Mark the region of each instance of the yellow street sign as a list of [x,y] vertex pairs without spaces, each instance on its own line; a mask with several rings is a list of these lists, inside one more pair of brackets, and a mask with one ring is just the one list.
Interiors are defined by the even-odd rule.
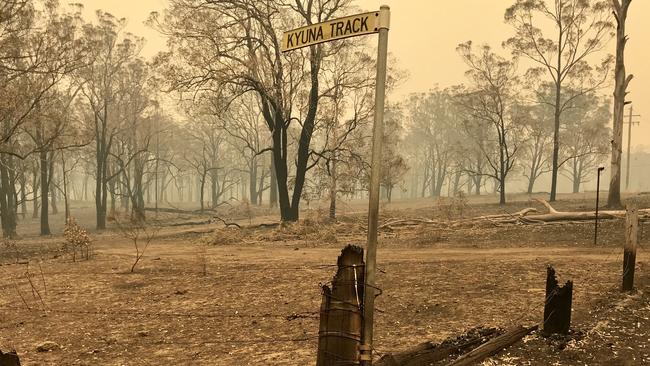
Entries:
[[369,12],[307,26],[284,32],[281,47],[282,52],[285,52],[304,47],[330,41],[379,32],[379,12]]

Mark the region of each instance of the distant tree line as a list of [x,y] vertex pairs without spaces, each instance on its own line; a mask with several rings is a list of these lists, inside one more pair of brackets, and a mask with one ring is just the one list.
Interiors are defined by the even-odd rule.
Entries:
[[[66,219],[70,216],[70,200],[94,201],[97,229],[103,229],[118,210],[138,221],[147,220],[147,209],[184,202],[205,212],[227,204],[277,207],[281,220],[298,221],[302,202],[326,201],[331,218],[336,218],[337,200],[366,197],[372,130],[375,52],[360,38],[344,39],[285,53],[280,52],[281,31],[340,17],[354,11],[354,1],[170,0],[165,11],[151,14],[148,24],[167,37],[167,50],[148,61],[139,55],[145,40],[125,31],[126,20],[99,10],[92,21],[83,20],[81,5],[63,5],[55,0],[13,0],[0,3],[0,177],[0,216],[4,237],[16,236],[18,223],[29,214],[40,219],[40,234],[50,234],[49,217],[63,205]],[[391,200],[396,189],[415,197],[499,192],[501,204],[506,202],[509,181],[524,177],[529,194],[537,189],[540,176],[551,175],[551,200],[556,198],[558,175],[569,177],[576,192],[593,177],[594,169],[606,156],[611,134],[607,128],[611,104],[603,91],[610,83],[613,60],[604,50],[615,29],[610,1],[560,0],[552,7],[544,1],[517,0],[505,12],[505,21],[513,26],[514,35],[503,43],[509,55],[467,41],[456,48],[467,68],[466,83],[442,89],[438,87],[387,104],[381,183],[383,198]],[[391,62],[389,93],[405,75]]]

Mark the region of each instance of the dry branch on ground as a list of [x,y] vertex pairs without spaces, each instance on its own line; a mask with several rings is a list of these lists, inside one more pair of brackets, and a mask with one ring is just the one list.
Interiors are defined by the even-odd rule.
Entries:
[[[544,200],[540,199],[534,199],[547,208],[548,213],[541,213],[535,208],[531,207],[512,213],[499,214],[480,216],[468,219],[452,220],[438,220],[422,218],[396,219],[389,219],[383,224],[378,227],[386,231],[397,227],[408,226],[427,225],[438,226],[442,228],[452,228],[470,226],[482,223],[490,224],[495,226],[508,225],[529,225],[553,223],[562,223],[592,221],[596,218],[596,211],[579,212],[573,211],[558,211],[551,204]],[[621,219],[625,217],[625,210],[598,211],[598,218],[602,220],[617,219]],[[641,218],[650,218],[650,209],[642,209],[638,211]]]

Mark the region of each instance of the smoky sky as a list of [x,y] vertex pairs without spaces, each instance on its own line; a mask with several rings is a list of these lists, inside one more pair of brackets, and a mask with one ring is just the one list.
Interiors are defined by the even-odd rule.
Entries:
[[[469,40],[479,44],[487,43],[506,56],[509,51],[501,49],[501,43],[514,33],[512,28],[503,21],[505,9],[515,0],[459,0],[451,1],[429,0],[355,0],[359,11],[377,10],[382,4],[390,5],[392,13],[389,48],[399,67],[407,72],[409,76],[392,95],[392,99],[398,100],[413,92],[425,91],[437,85],[443,88],[464,82],[465,66],[456,52],[456,45]],[[650,0],[632,2],[627,23],[629,39],[626,54],[627,71],[635,76],[629,88],[629,99],[634,103],[634,113],[642,115],[642,125],[635,127],[632,145],[636,148],[645,145],[645,150],[650,150],[650,68],[646,66],[650,61],[650,25],[644,17],[650,14]],[[161,11],[166,7],[167,0],[79,0],[85,6],[85,17],[92,19],[97,8],[128,19],[127,31],[144,37],[148,40],[142,52],[143,57],[148,58],[165,48],[165,38],[146,26],[144,22],[151,11]],[[615,41],[611,40],[605,52],[615,52]],[[611,96],[612,86],[601,92]]]

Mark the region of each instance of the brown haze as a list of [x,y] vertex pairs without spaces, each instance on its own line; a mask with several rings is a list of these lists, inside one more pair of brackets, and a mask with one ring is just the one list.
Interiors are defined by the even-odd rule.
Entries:
[[[364,10],[376,9],[384,3],[391,7],[392,15],[389,48],[399,61],[399,66],[408,71],[410,77],[398,89],[395,97],[399,98],[413,92],[424,91],[436,85],[444,87],[464,82],[465,67],[455,50],[459,43],[469,40],[479,43],[487,43],[500,50],[502,42],[513,34],[513,29],[503,21],[504,11],[515,0],[468,0],[446,1],[424,0],[358,0],[357,5]],[[636,76],[629,89],[630,93],[629,99],[634,102],[634,113],[642,115],[642,124],[634,130],[633,146],[650,148],[650,122],[644,122],[650,114],[650,70],[647,66],[650,52],[647,46],[650,41],[650,27],[642,16],[650,13],[650,1],[640,0],[632,3],[627,27],[630,38],[628,45],[626,63],[628,71]],[[148,43],[143,50],[143,56],[150,57],[165,47],[164,38],[143,24],[151,11],[161,11],[166,5],[166,0],[82,0],[87,17],[92,18],[95,9],[101,9],[128,19],[127,31],[146,38]],[[615,43],[613,39],[609,44],[609,52],[614,53]],[[627,129],[623,132],[627,138]]]

